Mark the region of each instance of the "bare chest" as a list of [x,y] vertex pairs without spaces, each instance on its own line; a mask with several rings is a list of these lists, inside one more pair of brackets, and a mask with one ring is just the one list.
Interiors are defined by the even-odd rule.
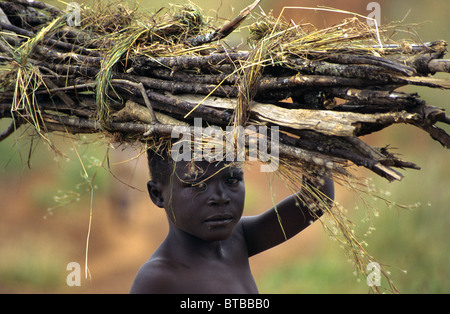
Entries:
[[247,261],[240,264],[234,263],[212,261],[202,264],[198,264],[194,266],[184,265],[177,270],[178,274],[180,289],[188,293],[199,294],[257,294],[258,290]]

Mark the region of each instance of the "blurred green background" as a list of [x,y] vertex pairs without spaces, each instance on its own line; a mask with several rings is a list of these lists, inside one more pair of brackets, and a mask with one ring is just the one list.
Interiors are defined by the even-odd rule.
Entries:
[[[166,226],[164,215],[149,202],[145,192],[147,173],[144,157],[134,159],[138,152],[130,148],[122,151],[122,147],[110,150],[111,160],[106,159],[107,146],[103,140],[89,137],[74,137],[76,152],[72,140],[55,135],[50,136],[62,154],[53,153],[42,141],[28,136],[30,130],[20,129],[18,133],[0,144],[0,292],[27,293],[43,292],[84,293],[127,293],[138,268],[149,256],[165,236]],[[367,199],[379,214],[372,216],[375,229],[369,236],[363,236],[369,226],[364,221],[369,210],[355,195],[338,187],[336,200],[349,210],[349,215],[356,224],[363,240],[368,244],[367,249],[376,259],[386,265],[397,288],[403,293],[450,293],[450,247],[449,243],[450,201],[450,178],[449,153],[426,134],[412,127],[395,126],[365,139],[374,146],[391,145],[404,158],[423,167],[420,171],[404,171],[405,179],[401,182],[389,183],[363,171],[358,172],[373,179],[373,184],[393,202],[412,205],[408,210],[389,206],[381,201]],[[252,259],[251,264],[261,293],[367,293],[368,289],[364,279],[354,276],[353,267],[337,244],[328,237],[319,224],[315,224],[302,234],[282,245]],[[444,0],[427,1],[402,0],[398,1],[380,1],[382,23],[401,20],[405,23],[418,24],[409,32],[397,36],[431,41],[443,39],[450,43],[450,21]],[[262,0],[260,7],[277,15],[283,6],[329,6],[366,15],[371,13],[365,9],[370,1],[335,1]],[[261,190],[268,189],[267,179],[250,166],[246,173],[247,193],[247,214],[257,213],[271,206],[271,200],[261,197]],[[194,2],[209,15],[230,19],[251,2],[232,0],[213,1],[199,0]],[[311,22],[321,27],[340,21],[345,15],[291,9],[284,12],[287,17],[297,22]],[[416,91],[431,105],[449,109],[450,91],[409,88],[406,91]],[[73,261],[79,262],[83,269],[82,287],[67,287],[66,282],[66,265]],[[93,178],[94,194],[92,212],[92,227],[89,242],[88,264],[92,277],[89,281],[84,278],[85,254],[91,206],[89,183]],[[142,0],[139,8],[153,11],[167,5],[167,1]],[[277,201],[288,194],[279,181],[275,189]],[[233,44],[242,43],[245,33],[232,38]],[[62,7],[66,6],[59,1],[45,1]],[[8,126],[8,121],[1,121],[0,130]],[[382,287],[388,284],[382,278]],[[187,2],[173,1],[182,4]]]

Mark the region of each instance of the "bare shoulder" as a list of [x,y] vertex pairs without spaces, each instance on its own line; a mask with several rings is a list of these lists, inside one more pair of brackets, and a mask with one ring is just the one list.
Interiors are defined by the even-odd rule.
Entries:
[[151,259],[141,266],[132,285],[130,292],[132,294],[160,294],[173,293],[174,287],[176,287],[176,279],[173,271],[173,267],[170,263],[163,259]]

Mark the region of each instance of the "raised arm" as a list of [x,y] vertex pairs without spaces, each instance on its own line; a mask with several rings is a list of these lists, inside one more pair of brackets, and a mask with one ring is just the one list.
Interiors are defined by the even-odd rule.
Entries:
[[[302,191],[290,196],[278,204],[276,207],[256,216],[246,217],[242,218],[242,225],[244,234],[247,244],[249,256],[254,255],[271,248],[283,242],[297,234],[307,227],[320,216],[322,212],[317,213],[317,215],[312,215],[308,207],[314,204],[299,201],[299,197],[302,198]],[[319,188],[320,194],[322,194],[321,198],[331,205],[334,198],[334,182],[330,178],[324,177],[324,184]]]

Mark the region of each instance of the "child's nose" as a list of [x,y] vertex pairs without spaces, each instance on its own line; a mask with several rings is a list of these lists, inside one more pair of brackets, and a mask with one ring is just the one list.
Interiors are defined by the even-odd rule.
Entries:
[[213,188],[212,189],[210,196],[208,200],[208,205],[211,206],[221,206],[228,205],[231,201],[229,196],[226,190],[222,185],[221,183],[216,183],[218,184],[214,184],[209,188]]

